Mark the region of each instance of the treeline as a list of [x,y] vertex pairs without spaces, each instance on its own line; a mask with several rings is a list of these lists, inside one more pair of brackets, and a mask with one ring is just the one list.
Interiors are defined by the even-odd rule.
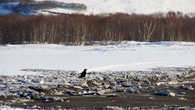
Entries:
[[195,42],[195,17],[189,17],[180,13],[175,13],[171,12],[166,15],[159,14],[153,15],[138,15],[118,14],[99,16],[90,15],[90,16],[85,15],[73,14],[67,14],[52,16],[45,16],[41,15],[33,16],[8,15],[4,16],[0,16],[0,44],[6,44],[10,43],[14,44],[19,43],[42,43],[71,44],[78,45],[82,43],[88,43],[92,41],[121,41],[125,40],[144,41],[190,41]]

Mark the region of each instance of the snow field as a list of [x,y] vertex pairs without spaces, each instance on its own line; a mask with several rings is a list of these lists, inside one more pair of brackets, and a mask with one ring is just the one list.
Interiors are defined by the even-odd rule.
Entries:
[[69,46],[50,44],[37,44],[15,45],[0,45],[0,75],[5,75],[28,74],[21,69],[40,69],[59,70],[63,70],[67,71],[71,70],[76,71],[81,71],[85,68],[89,69],[89,71],[136,71],[140,70],[149,71],[153,68],[162,67],[190,67],[195,66],[195,43],[185,42],[156,42],[152,43],[146,42],[130,42],[124,42],[120,44],[116,45],[98,46],[100,45],[88,46]]

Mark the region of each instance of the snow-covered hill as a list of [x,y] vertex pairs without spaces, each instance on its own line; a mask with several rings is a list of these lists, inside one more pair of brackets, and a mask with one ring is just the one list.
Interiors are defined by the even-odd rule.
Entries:
[[[185,13],[190,13],[195,12],[195,0],[57,0],[55,1],[66,2],[81,3],[86,5],[87,7],[87,11],[81,13],[92,14],[111,13],[121,12],[123,13],[127,13],[132,14],[130,13],[144,14],[148,14],[161,12],[165,13],[171,11],[175,11],[175,12],[179,11]],[[57,9],[50,9],[53,11],[58,10],[56,11],[61,11]],[[41,0],[36,0],[39,1],[43,1]]]
[[84,68],[88,68],[90,72],[91,71],[118,71],[141,70],[150,70],[151,68],[162,67],[188,67],[195,66],[195,43],[179,42],[156,42],[152,43],[148,42],[127,42],[116,45],[100,46],[96,45],[92,46],[68,46],[49,44],[39,44],[17,45],[5,45],[7,46],[1,45],[0,48],[0,75],[5,75],[22,74],[22,69],[45,69],[62,70],[69,71],[67,70],[79,71]]
[[[47,14],[51,12],[64,13],[76,13],[93,14],[112,13],[120,12],[122,13],[126,13],[133,14],[131,13],[142,14],[151,14],[160,12],[162,13],[166,13],[170,11],[179,12],[177,11],[182,12],[186,14],[195,13],[195,0],[48,0],[50,1],[54,1],[66,3],[77,3],[81,4],[86,5],[87,9],[85,10],[73,10],[61,7],[52,8],[48,9],[41,9],[36,10],[36,14],[42,13]],[[0,6],[0,13],[2,14],[8,13],[12,12],[1,5]],[[49,1],[47,0],[35,0],[38,1]]]

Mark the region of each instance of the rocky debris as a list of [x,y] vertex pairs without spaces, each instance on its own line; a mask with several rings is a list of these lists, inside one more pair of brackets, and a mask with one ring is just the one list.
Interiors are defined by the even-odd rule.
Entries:
[[173,92],[169,91],[160,91],[158,92],[156,91],[152,94],[162,96],[172,96],[173,97],[177,95]]
[[[188,90],[192,91],[195,89],[191,86],[182,84],[182,81],[185,81],[186,76],[194,75],[187,69],[184,71],[179,70],[177,74],[173,74],[173,71],[164,71],[166,72],[160,71],[142,71],[120,72],[93,72],[87,73],[86,77],[79,78],[80,74],[76,72],[72,71],[66,72],[67,71],[43,70],[39,70],[25,69],[25,71],[32,71],[37,72],[38,75],[11,76],[0,76],[0,96],[6,97],[13,96],[18,99],[22,99],[17,102],[22,102],[22,100],[32,100],[42,102],[62,102],[68,99],[66,97],[79,96],[94,96],[117,97],[122,93],[131,94],[146,93],[150,93],[151,95],[168,96],[175,96],[182,97],[186,95],[185,91],[177,93],[169,91],[170,87],[179,89],[184,90]],[[165,88],[161,90],[158,88]],[[178,100],[183,100],[182,98]]]
[[179,97],[178,100],[183,101],[187,101],[187,98],[181,97]]
[[185,90],[189,90],[193,91],[194,89],[192,86],[192,85],[179,84],[173,84],[175,85],[170,85],[171,87]]
[[181,85],[180,88],[187,90],[194,90],[194,88],[190,85]]
[[103,96],[110,97],[117,97],[118,95],[119,94],[111,93],[110,94],[106,94]]
[[37,97],[33,100],[41,102],[64,102],[65,100],[69,100],[67,98],[59,97],[52,97],[40,96],[41,97]]
[[29,86],[28,88],[35,91],[39,93],[44,92],[44,90],[40,87],[33,86]]
[[68,96],[77,96],[78,94],[74,91],[68,91],[63,95]]
[[91,95],[95,95],[96,93],[96,91],[83,90],[77,93],[82,96]]

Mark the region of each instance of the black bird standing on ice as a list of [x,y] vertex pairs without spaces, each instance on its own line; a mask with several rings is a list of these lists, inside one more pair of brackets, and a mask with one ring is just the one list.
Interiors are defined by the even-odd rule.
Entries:
[[87,69],[84,69],[80,76],[78,77],[81,78],[82,78],[86,76],[87,72],[86,73]]

